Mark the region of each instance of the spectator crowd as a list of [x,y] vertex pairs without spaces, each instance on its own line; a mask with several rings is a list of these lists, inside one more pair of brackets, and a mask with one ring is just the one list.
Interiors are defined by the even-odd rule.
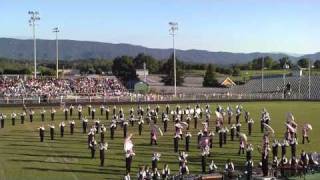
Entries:
[[61,96],[75,95],[80,96],[118,96],[126,94],[127,92],[126,88],[115,78],[96,76],[98,77],[75,77],[60,79],[52,78],[50,77],[34,79],[35,78],[9,77],[0,77],[0,97],[28,97],[45,96],[49,98]]

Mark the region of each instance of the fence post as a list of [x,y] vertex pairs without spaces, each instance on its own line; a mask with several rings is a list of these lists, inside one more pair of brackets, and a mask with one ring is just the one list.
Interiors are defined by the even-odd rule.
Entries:
[[38,100],[38,104],[42,103],[41,102],[41,97],[39,95]]

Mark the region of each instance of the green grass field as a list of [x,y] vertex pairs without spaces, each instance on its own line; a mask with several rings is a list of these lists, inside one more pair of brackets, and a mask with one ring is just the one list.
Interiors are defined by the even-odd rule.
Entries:
[[[10,113],[14,111],[21,113],[22,107],[15,107],[13,108],[0,108],[0,112],[6,113],[7,117],[5,128],[0,130],[0,179],[13,180],[18,180],[22,179],[29,180],[43,179],[50,180],[63,179],[67,180],[108,179],[121,179],[125,172],[123,145],[122,129],[118,128],[116,132],[116,138],[110,141],[109,134],[111,134],[107,128],[106,140],[109,144],[109,148],[106,154],[105,167],[99,167],[99,153],[97,150],[95,159],[90,159],[90,152],[87,148],[87,135],[81,133],[81,125],[75,113],[73,118],[76,120],[76,134],[70,135],[68,126],[66,126],[65,138],[60,138],[58,132],[59,132],[58,125],[64,117],[60,107],[55,107],[58,111],[55,122],[56,128],[56,139],[52,141],[49,138],[49,134],[48,127],[46,127],[46,136],[44,144],[39,142],[38,132],[37,128],[41,125],[39,112],[42,107],[34,108],[36,113],[34,122],[30,123],[27,117],[25,124],[21,125],[19,116],[15,126],[11,126],[11,122]],[[296,120],[300,126],[307,122],[311,123],[314,129],[310,132],[311,144],[298,145],[298,153],[303,149],[308,152],[312,151],[320,151],[320,144],[319,131],[320,123],[319,118],[320,102],[242,102],[244,109],[249,111],[255,122],[252,136],[248,138],[250,143],[255,145],[255,149],[253,158],[256,166],[261,158],[256,149],[256,145],[261,145],[261,137],[259,119],[261,110],[263,107],[267,108],[271,115],[271,126],[275,129],[277,138],[282,138],[285,128],[284,122],[287,112],[293,112]],[[173,141],[172,139],[174,130],[172,120],[169,124],[169,131],[163,136],[158,138],[158,146],[149,146],[150,131],[145,123],[144,128],[143,136],[138,136],[138,126],[129,127],[129,132],[134,134],[133,140],[136,156],[134,157],[131,177],[136,177],[139,165],[147,165],[151,166],[151,157],[153,152],[156,151],[162,154],[158,166],[162,169],[164,163],[168,163],[173,173],[178,174],[178,163],[177,154],[173,152]],[[212,156],[208,159],[214,159],[220,169],[229,157],[232,159],[236,165],[243,165],[245,162],[245,155],[238,156],[238,141],[228,141],[227,145],[223,148],[218,148],[217,136],[214,137],[214,147],[212,151]],[[196,135],[198,131],[190,127],[192,134],[191,145],[189,155],[189,168],[191,173],[200,173],[201,169],[201,163],[200,151],[196,147],[197,138]],[[109,122],[105,120],[104,116],[100,116],[100,108],[96,107],[98,116],[102,122],[109,126]],[[247,126],[244,122],[243,116],[241,116],[242,127],[241,131],[247,133]],[[48,106],[45,125],[50,124],[49,115],[49,108]],[[210,129],[214,129],[213,115],[210,124]],[[299,141],[301,143],[301,126],[298,131]],[[180,149],[184,149],[184,141],[180,141]],[[122,106],[128,115],[128,108],[132,106]],[[212,103],[210,109],[216,108],[217,103]],[[237,103],[230,103],[234,108]],[[225,107],[227,103],[219,103]],[[86,106],[83,113],[87,113]],[[161,106],[161,112],[165,107]],[[172,109],[176,105],[171,105]],[[181,107],[187,106],[186,104]]]

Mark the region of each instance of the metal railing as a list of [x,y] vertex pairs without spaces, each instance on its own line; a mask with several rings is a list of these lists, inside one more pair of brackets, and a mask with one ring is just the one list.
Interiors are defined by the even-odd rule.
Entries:
[[[285,96],[281,93],[266,93],[244,94],[218,93],[208,94],[178,94],[176,98],[172,95],[151,94],[145,95],[137,94],[129,93],[131,94],[116,96],[100,96],[102,95],[94,96],[82,96],[78,95],[66,96],[62,96],[46,98],[41,96],[27,97],[0,97],[0,104],[8,104],[6,105],[15,104],[57,104],[66,103],[70,104],[85,103],[110,103],[141,102],[162,102],[185,101],[237,101],[270,100],[308,100],[308,97],[306,95],[292,94]],[[317,98],[313,98],[309,100],[320,100]]]

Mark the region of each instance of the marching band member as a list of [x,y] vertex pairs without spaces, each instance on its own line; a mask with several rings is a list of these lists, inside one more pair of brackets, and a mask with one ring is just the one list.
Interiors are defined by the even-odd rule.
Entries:
[[242,151],[242,154],[244,154],[245,146],[245,141],[242,136],[241,138],[240,136],[239,141],[239,149],[238,154],[240,155]]
[[179,141],[181,137],[179,134],[175,133],[175,135],[173,139],[174,139],[174,152],[178,152],[179,142]]
[[296,146],[298,143],[297,139],[294,137],[293,138],[290,142],[291,150],[292,159],[294,157],[296,157]]
[[86,133],[87,131],[88,123],[88,119],[85,117],[82,118],[82,123],[83,133]]
[[167,132],[168,123],[169,119],[167,114],[164,114],[163,122],[164,126],[164,132]]
[[93,129],[90,129],[89,133],[88,134],[88,141],[87,139],[88,148],[90,148],[90,141],[91,143],[94,138],[95,134]]
[[125,176],[124,175],[124,180],[131,180],[130,173],[131,172],[127,172]]
[[168,103],[166,106],[166,113],[168,116],[170,109],[170,107]]
[[96,119],[95,118],[95,113],[96,109],[94,108],[92,108],[91,113],[92,120]]
[[103,104],[101,105],[100,106],[100,115],[103,116],[104,110],[105,108]]
[[44,134],[45,130],[44,125],[42,125],[38,128],[39,130],[40,142],[43,142],[44,140],[44,136],[45,132]]
[[240,121],[239,123],[236,124],[236,136],[239,137],[241,125]]
[[95,158],[95,154],[96,148],[97,143],[94,137],[93,136],[89,144],[89,147],[91,151],[91,157],[92,159]]
[[11,112],[11,118],[13,127],[15,125],[16,113],[14,111],[12,114]]
[[312,126],[309,124],[305,124],[302,130],[302,137],[303,135],[302,140],[302,144],[306,143],[305,142],[305,138],[309,144],[309,142],[310,142],[308,134],[309,130],[312,130]]
[[234,165],[232,161],[230,160],[232,159],[228,159],[227,163],[225,165],[225,171],[228,177],[231,178],[232,178],[232,177],[234,173]]
[[44,122],[45,120],[45,114],[46,112],[44,108],[43,107],[40,113],[41,115],[41,121]]
[[112,110],[114,116],[115,114],[116,116],[116,106],[113,106],[113,112]]
[[54,121],[55,117],[56,110],[52,107],[51,110],[51,121]]
[[245,122],[248,122],[249,121],[250,113],[251,112],[245,111],[245,116],[244,114]]
[[75,121],[73,120],[69,122],[70,126],[70,131],[71,135],[73,135],[75,126]]
[[88,106],[88,115],[90,118],[91,112],[92,105],[90,103]]
[[150,145],[157,145],[157,129],[154,124],[151,128],[150,137]]
[[252,144],[247,144],[246,149],[246,160],[248,161],[252,159],[252,153],[254,149]]
[[82,117],[82,107],[79,103],[77,110],[78,108],[78,119],[80,120]]
[[100,156],[100,166],[103,167],[104,165],[105,156],[105,152],[108,148],[108,143],[104,142],[100,142],[99,145],[100,154],[99,152]]
[[222,148],[224,139],[224,128],[222,128],[218,131],[219,137],[219,147]]
[[132,128],[134,125],[135,117],[134,119],[134,114],[131,114],[129,120],[129,121],[131,125]]
[[226,108],[227,112],[228,118],[228,124],[230,124],[232,119],[233,111],[232,113],[232,108],[229,106],[227,106],[227,110]]
[[139,136],[141,136],[142,131],[144,122],[143,119],[143,117],[141,116],[139,117],[138,126],[139,132]]
[[232,124],[230,128],[230,133],[231,141],[234,141],[234,137],[236,130],[236,125],[234,124]]
[[71,118],[73,116],[73,112],[74,106],[71,104],[69,107],[69,114]]
[[160,180],[160,176],[161,178],[160,173],[156,167],[153,171],[151,176],[153,180]]
[[106,116],[106,120],[109,120],[109,114],[110,110],[108,105],[105,109]]
[[192,136],[190,132],[188,131],[185,135],[185,151],[188,152],[189,150],[190,139]]
[[26,116],[26,112],[24,110],[21,114],[20,112],[20,116],[21,124],[24,124],[25,116]]
[[98,132],[99,134],[100,124],[100,120],[99,119],[94,121],[97,134]]
[[62,138],[64,135],[64,130],[65,124],[63,120],[59,125],[60,129],[60,134]]
[[309,162],[309,158],[305,151],[303,149],[300,156],[300,163],[303,168],[304,172],[304,175],[307,171],[307,170]]
[[251,117],[250,120],[247,121],[248,127],[248,135],[251,136],[253,124],[254,124],[254,121]]
[[209,140],[209,147],[212,148],[213,146],[213,138],[215,135],[216,134],[212,131],[208,134]]
[[262,155],[262,166],[263,176],[268,176],[268,162],[269,152],[270,148],[269,150],[269,146],[268,144],[264,144],[263,146]]
[[281,144],[280,142],[281,148],[281,157],[284,157],[286,154],[286,147],[289,146],[288,141],[285,139],[284,138]]
[[137,176],[138,180],[145,180],[146,176],[146,174],[144,166],[141,166],[139,169],[138,174],[137,172]]
[[35,112],[34,112],[31,108],[29,112],[30,122],[33,122],[33,116]]
[[237,124],[240,123],[241,110],[237,105],[236,112],[236,122]]
[[6,115],[5,115],[2,113],[0,113],[0,122],[1,128],[4,128],[5,121]]
[[272,164],[273,176],[277,178],[278,177],[278,173],[279,161],[277,157],[278,156],[274,156]]
[[100,140],[103,144],[105,141],[104,140],[106,129],[106,128],[103,123],[100,127]]
[[50,128],[50,134],[51,140],[54,140],[54,132],[55,126],[52,124],[47,126],[51,127]]
[[114,138],[114,135],[116,127],[117,127],[116,120],[113,119],[110,126],[110,137],[113,141]]
[[209,173],[211,174],[215,173],[218,169],[218,168],[214,162],[213,160],[212,160],[209,166]]
[[147,180],[150,179],[151,180],[152,178],[152,173],[149,166],[146,166],[146,170],[145,171],[146,175],[145,179]]
[[127,136],[127,130],[128,122],[127,121],[123,121],[123,137],[126,138]]
[[195,113],[194,118],[194,129],[197,129],[198,119],[199,119],[199,115],[196,111]]
[[279,140],[275,139],[274,138],[272,145],[272,150],[273,158],[278,157],[278,147],[282,145],[277,141]]
[[161,154],[159,153],[155,153],[157,152],[153,153],[152,160],[152,170],[155,171],[153,170],[157,169],[158,161],[160,160]]
[[69,120],[68,119],[68,113],[69,109],[66,107],[64,107],[64,111],[65,121]]
[[197,143],[199,144],[202,137],[203,137],[203,133],[200,129],[199,132],[197,134]]
[[223,134],[223,143],[226,144],[227,144],[227,134],[229,131],[227,127],[222,128],[224,129]]
[[131,139],[133,135],[131,133],[129,136],[125,138],[124,144],[124,148],[126,160],[126,168],[127,172],[130,172],[131,171],[131,167],[132,159],[135,154],[133,150],[133,144]]
[[188,175],[189,173],[189,169],[186,163],[187,162],[183,162],[179,169],[179,174],[182,175]]
[[253,166],[254,167],[252,159],[250,159],[246,161],[245,166],[245,170],[246,168],[245,173],[247,178],[245,179],[250,180],[252,179]]
[[163,169],[162,172],[162,179],[164,180],[168,180],[170,175],[170,170],[168,164],[165,164]]

